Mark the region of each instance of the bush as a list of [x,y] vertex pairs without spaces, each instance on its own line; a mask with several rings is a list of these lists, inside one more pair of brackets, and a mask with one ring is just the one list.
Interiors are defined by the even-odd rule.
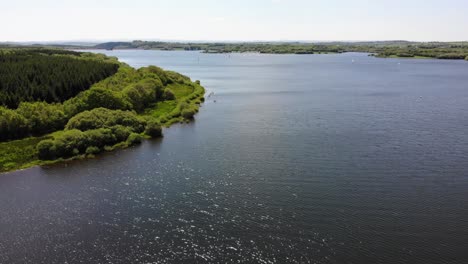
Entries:
[[[54,140],[49,140],[49,139],[41,141],[37,146],[38,155],[40,159],[44,160],[58,158],[66,158],[79,155],[83,153],[90,154],[96,154],[103,148],[114,145],[119,142],[124,142],[127,138],[125,134],[127,133],[126,128],[117,127],[112,128],[102,128],[83,132],[79,130],[68,130],[56,136]],[[121,134],[119,135],[114,135],[114,131]]]
[[128,137],[132,132],[132,130],[131,128],[120,125],[118,125],[110,128],[115,137],[118,142],[126,141]]
[[47,160],[55,158],[55,154],[54,141],[52,140],[44,140],[40,142],[39,142],[36,148],[38,152],[38,155],[41,160]]
[[162,123],[166,123],[168,120],[166,116],[164,116],[160,118],[160,122]]
[[142,141],[142,136],[139,134],[135,133],[131,133],[128,138],[127,141],[128,145],[133,145],[140,144]]
[[174,100],[176,99],[175,95],[171,89],[166,88],[164,91],[163,96],[164,99],[167,100]]
[[92,146],[91,146],[87,148],[85,153],[88,155],[92,155],[100,153],[101,151],[98,147]]
[[190,80],[190,78],[186,76],[176,72],[172,71],[165,71],[165,73],[168,79],[168,83],[183,83],[187,81],[188,83]]
[[114,110],[110,110],[105,108],[97,108],[90,111],[85,111],[75,116],[69,120],[66,126],[66,130],[74,129],[78,129],[83,131],[95,129],[100,128],[109,128],[118,125],[120,125],[131,128],[131,131],[141,133],[144,129],[146,122],[140,118],[134,113],[129,111]]
[[85,150],[87,146],[87,139],[81,130],[70,130],[66,131],[55,138],[54,142],[55,152],[56,157],[69,157],[74,156]]
[[161,81],[163,85],[167,85],[168,83],[168,78],[166,72],[162,69],[156,66],[147,66],[149,67],[142,68],[138,70],[142,75],[147,76],[149,75],[147,74],[153,74],[157,76]]
[[160,124],[153,120],[147,123],[145,130],[145,134],[153,138],[162,136],[162,129],[160,125]]
[[112,145],[118,142],[120,142],[119,141],[114,134],[113,135],[112,129],[106,128],[100,128],[98,129],[85,131],[84,133],[85,141],[86,146],[93,146],[102,147],[106,145]]
[[29,134],[29,129],[27,121],[24,117],[13,110],[5,108],[0,106],[0,140],[10,139],[14,139],[19,138],[28,134]]
[[21,102],[16,112],[21,115],[27,120],[28,128],[29,132],[36,135],[43,134],[54,131],[58,130],[63,129],[66,123],[66,117],[64,113],[63,106],[60,104],[50,104],[43,102],[36,102],[32,103],[26,102]]
[[183,118],[188,119],[192,119],[196,112],[194,109],[187,108],[183,110],[182,110],[181,114]]
[[155,81],[151,80],[140,81],[139,83],[128,86],[124,89],[123,93],[133,105],[133,109],[137,111],[142,111],[152,103],[157,102],[157,94],[158,86]]
[[119,92],[114,91],[101,87],[94,87],[90,89],[81,93],[77,96],[71,99],[64,102],[64,107],[67,115],[70,117],[84,111],[102,107],[104,108],[118,110],[116,109],[125,110],[131,110],[133,107],[131,103]]

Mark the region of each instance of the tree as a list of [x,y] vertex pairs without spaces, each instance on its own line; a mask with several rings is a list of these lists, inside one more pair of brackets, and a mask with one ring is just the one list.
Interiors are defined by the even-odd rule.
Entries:
[[27,120],[23,116],[19,114],[15,111],[0,106],[0,139],[3,140],[9,139],[13,139],[27,135],[29,131]]

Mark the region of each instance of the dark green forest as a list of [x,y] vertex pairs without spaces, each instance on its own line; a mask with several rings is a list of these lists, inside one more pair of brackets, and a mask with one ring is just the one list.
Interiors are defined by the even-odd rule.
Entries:
[[95,59],[90,57],[82,56],[82,53],[64,50],[51,50],[39,49],[9,49],[0,50],[0,105],[6,106],[10,108],[17,108],[20,102],[44,101],[49,103],[58,102],[62,102],[89,88],[93,84],[110,76],[117,72],[118,68],[118,64],[114,62]]

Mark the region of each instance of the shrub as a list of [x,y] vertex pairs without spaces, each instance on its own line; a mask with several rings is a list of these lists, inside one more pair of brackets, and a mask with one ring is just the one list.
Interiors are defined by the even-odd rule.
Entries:
[[160,118],[160,122],[163,123],[167,122],[168,121],[166,116],[164,116]]
[[130,133],[125,127],[119,127],[117,126],[112,128],[103,128],[91,130],[83,132],[79,130],[67,130],[56,136],[54,140],[43,140],[37,145],[37,149],[40,159],[45,160],[45,159],[64,158],[75,156],[81,153],[94,154],[96,147],[100,153],[100,149],[114,145],[117,143],[125,141]]
[[66,126],[66,130],[74,129],[78,129],[83,131],[100,128],[107,128],[119,125],[125,126],[131,128],[132,131],[140,133],[143,131],[146,124],[144,120],[140,119],[135,113],[128,111],[115,110],[111,110],[104,108],[97,108],[90,111],[85,111],[75,116],[69,120]]
[[17,113],[23,116],[27,121],[29,132],[32,134],[43,134],[61,129],[65,126],[66,122],[66,117],[64,113],[63,106],[60,104],[50,104],[43,102],[36,102],[32,103],[28,102],[21,102],[17,110],[16,109]]
[[139,69],[139,72],[143,74],[145,76],[147,76],[148,73],[151,73],[157,76],[161,81],[163,85],[167,85],[168,84],[168,80],[166,72],[162,69],[156,66],[150,66],[143,68]]
[[72,155],[75,156],[81,153],[80,152],[77,148],[76,149],[75,147],[72,151]]
[[181,111],[189,107],[189,104],[185,101],[179,104],[179,108]]
[[153,120],[147,123],[145,130],[145,134],[149,136],[154,138],[157,137],[161,137],[162,135],[162,129],[160,125],[160,124]]
[[57,157],[68,157],[76,155],[85,150],[87,146],[87,139],[81,130],[68,130],[57,136],[54,141],[55,153]]
[[139,134],[135,133],[131,133],[128,138],[127,141],[128,145],[133,145],[140,144],[142,141],[142,136]]
[[168,79],[168,83],[183,83],[186,81],[190,81],[190,78],[186,76],[176,72],[172,71],[165,71],[165,73]]
[[94,87],[81,93],[77,96],[71,99],[64,102],[64,106],[66,114],[70,117],[84,111],[102,107],[109,109],[131,110],[133,107],[131,103],[119,92],[114,91],[101,87]]
[[114,149],[114,147],[112,146],[104,146],[104,150],[108,152],[111,151],[115,150]]
[[87,148],[85,153],[89,155],[92,155],[100,153],[101,150],[97,147],[93,146],[91,146]]
[[27,135],[29,132],[27,121],[24,117],[13,110],[5,108],[0,106],[0,140],[13,139],[21,137]]
[[40,141],[36,147],[37,151],[38,151],[38,155],[41,160],[47,160],[55,158],[55,154],[54,141],[49,139],[50,140],[42,140],[41,143]]
[[187,108],[183,110],[182,110],[181,114],[183,118],[188,119],[192,119],[196,112],[194,109]]
[[84,136],[86,141],[86,146],[93,146],[102,147],[106,145],[112,145],[119,141],[113,133],[111,129],[107,128],[98,128],[100,129],[89,130],[84,132]]
[[143,82],[139,82],[139,83],[128,86],[124,89],[123,93],[133,105],[133,109],[137,111],[141,111],[145,109],[149,105],[157,100],[157,85],[151,80],[146,80]]
[[166,100],[173,100],[177,99],[175,97],[175,95],[171,89],[167,88],[164,90],[163,97]]
[[110,128],[116,139],[119,142],[125,141],[132,132],[131,128],[120,125],[118,125]]

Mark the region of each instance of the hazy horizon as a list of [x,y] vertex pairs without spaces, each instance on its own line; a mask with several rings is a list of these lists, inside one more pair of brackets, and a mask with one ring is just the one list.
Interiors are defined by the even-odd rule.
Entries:
[[166,0],[102,1],[95,3],[90,0],[84,0],[80,2],[49,0],[38,2],[31,0],[20,0],[2,4],[3,13],[0,19],[0,23],[9,26],[0,28],[0,42],[45,42],[89,41],[100,42],[114,40],[159,40],[163,41],[232,42],[273,41],[277,42],[300,41],[304,42],[355,41],[378,41],[401,40],[430,42],[435,41],[468,41],[468,33],[465,29],[468,24],[468,16],[464,13],[468,8],[468,2],[460,0],[450,0],[443,2],[433,0],[423,1],[384,0],[376,1],[359,0],[351,2],[342,0],[320,1],[294,0],[270,0],[225,2],[210,0],[193,1],[185,0],[170,1]]
[[35,40],[13,41],[0,41],[0,44],[6,44],[10,43],[19,44],[53,44],[82,43],[97,44],[109,42],[127,42],[140,41],[157,42],[180,43],[214,43],[218,42],[225,43],[290,43],[294,42],[305,43],[332,43],[336,42],[347,43],[354,43],[377,42],[396,42],[400,41],[413,42],[429,43],[434,42],[445,42],[449,43],[456,42],[468,42],[468,40],[456,40],[440,41],[436,40],[432,41],[422,41],[402,39],[374,40],[370,39],[366,40],[297,40],[209,40],[202,40],[180,39],[181,40],[173,39],[157,39],[153,38],[143,39],[131,39],[120,38],[116,39],[76,39],[54,40]]

